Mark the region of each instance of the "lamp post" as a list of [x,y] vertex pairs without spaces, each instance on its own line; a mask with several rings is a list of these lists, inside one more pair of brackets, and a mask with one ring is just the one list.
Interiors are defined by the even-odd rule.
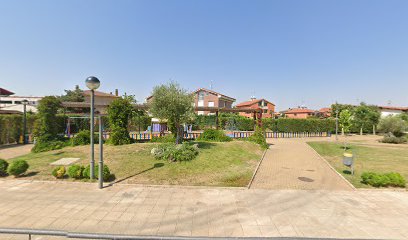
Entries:
[[98,89],[100,85],[100,83],[99,79],[93,76],[91,76],[87,78],[85,82],[87,87],[91,90],[91,94],[90,113],[90,139],[91,151],[90,170],[90,179],[94,179],[95,174],[94,173],[94,90]]
[[27,144],[26,135],[27,124],[26,109],[26,105],[28,104],[28,100],[24,99],[23,101],[22,99],[23,109],[23,144]]
[[339,111],[337,108],[335,112],[336,112],[336,141],[338,141],[338,117]]

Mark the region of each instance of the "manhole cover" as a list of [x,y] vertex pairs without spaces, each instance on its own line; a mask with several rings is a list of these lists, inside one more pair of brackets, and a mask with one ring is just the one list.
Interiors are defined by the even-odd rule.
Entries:
[[299,180],[306,182],[314,182],[314,180],[310,178],[306,177],[298,177]]

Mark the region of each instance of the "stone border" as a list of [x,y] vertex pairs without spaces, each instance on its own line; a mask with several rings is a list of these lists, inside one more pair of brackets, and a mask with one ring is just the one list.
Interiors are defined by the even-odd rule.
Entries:
[[335,169],[330,164],[327,160],[323,157],[313,148],[306,142],[305,143],[306,145],[316,153],[321,160],[327,164],[332,171],[333,171],[339,176],[351,187],[353,191],[357,190],[357,188],[353,185],[343,176]]
[[257,173],[262,162],[265,156],[267,151],[268,151],[270,146],[269,145],[268,149],[265,149],[261,158],[254,172],[250,181],[247,186],[247,189],[250,189],[251,186]]

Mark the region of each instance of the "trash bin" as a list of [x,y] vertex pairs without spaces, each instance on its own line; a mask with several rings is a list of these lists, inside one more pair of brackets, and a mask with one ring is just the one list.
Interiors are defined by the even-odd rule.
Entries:
[[343,156],[343,164],[346,166],[351,168],[351,174],[354,175],[353,162],[354,164],[354,155],[351,153],[344,153]]

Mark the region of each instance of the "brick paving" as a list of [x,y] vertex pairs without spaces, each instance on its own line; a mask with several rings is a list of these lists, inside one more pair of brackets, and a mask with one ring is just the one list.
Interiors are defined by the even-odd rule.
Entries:
[[[173,187],[156,187],[129,185],[117,185],[99,190],[96,183],[43,182],[16,180],[0,180],[0,227],[27,228],[41,228],[74,232],[88,232],[141,235],[178,236],[235,237],[303,237],[316,238],[320,237],[345,238],[408,239],[408,193],[395,191],[366,191],[278,190],[227,188]],[[21,236],[12,236],[0,235],[0,239],[28,239]],[[33,240],[54,239],[43,237],[34,237]]]
[[[262,189],[292,189],[315,190],[353,190],[349,183],[328,166],[326,162],[312,149],[305,143],[311,139],[267,139],[271,145],[264,158],[252,183],[251,188]],[[318,141],[331,140],[326,138],[319,138]]]

